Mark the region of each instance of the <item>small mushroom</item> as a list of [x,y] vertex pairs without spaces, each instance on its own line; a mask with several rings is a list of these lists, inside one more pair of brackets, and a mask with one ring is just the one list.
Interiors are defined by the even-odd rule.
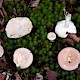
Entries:
[[71,14],[69,14],[66,16],[66,20],[59,21],[56,26],[55,29],[56,34],[60,37],[62,38],[66,38],[68,35],[68,33],[72,33],[76,34],[77,33],[76,28],[76,27],[72,21],[71,20]]
[[29,18],[25,17],[18,17],[10,19],[6,26],[5,30],[8,38],[19,38],[24,36],[30,33],[32,29],[33,28],[32,23]]
[[36,73],[36,79],[34,80],[43,80],[43,76],[39,73]]
[[49,32],[47,36],[47,37],[52,43],[56,38],[56,34],[53,32]]
[[25,48],[17,48],[19,49],[15,50],[13,57],[13,60],[16,65],[16,67],[20,67],[22,69],[28,68],[31,64],[33,60],[33,55],[29,49]]
[[0,57],[2,57],[4,53],[4,50],[2,46],[0,44]]
[[61,68],[68,71],[74,70],[79,67],[78,66],[80,63],[80,55],[79,51],[74,48],[70,47],[69,47],[62,49],[59,53],[58,58],[58,62]]

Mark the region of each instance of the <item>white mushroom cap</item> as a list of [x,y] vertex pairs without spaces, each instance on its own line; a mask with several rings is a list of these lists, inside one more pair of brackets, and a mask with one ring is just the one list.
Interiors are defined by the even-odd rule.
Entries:
[[50,41],[54,41],[56,38],[56,34],[53,32],[49,32],[47,36],[47,37]]
[[76,28],[72,21],[69,21],[69,26],[67,27],[65,27],[65,21],[67,20],[63,20],[59,22],[58,22],[55,28],[55,31],[58,36],[62,38],[65,38],[69,35],[66,33],[76,33],[76,31],[77,33]]
[[0,44],[0,57],[2,57],[4,53],[4,50],[2,46]]
[[68,71],[75,70],[77,67],[78,69],[78,66],[80,62],[80,55],[79,51],[74,48],[70,47],[69,47],[62,49],[59,53],[58,58],[58,62],[61,68]]
[[13,60],[16,65],[16,67],[20,67],[21,69],[28,68],[32,63],[33,59],[33,55],[29,49],[25,48],[17,48],[19,49],[15,50],[13,57]]
[[65,14],[65,20],[59,21],[56,26],[55,29],[56,34],[60,37],[62,38],[66,38],[68,35],[68,33],[76,33],[77,31],[76,32],[76,27],[72,21],[71,20],[71,14],[67,13],[69,14]]
[[10,19],[6,26],[6,30],[5,28],[8,39],[9,38],[19,38],[24,36],[30,33],[32,29],[33,28],[32,23],[29,18],[25,17],[18,17]]

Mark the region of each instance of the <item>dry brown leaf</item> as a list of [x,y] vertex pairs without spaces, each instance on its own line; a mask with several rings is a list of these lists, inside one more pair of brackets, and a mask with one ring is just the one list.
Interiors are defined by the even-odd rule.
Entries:
[[1,21],[0,19],[0,24],[3,25],[4,23],[4,19],[2,19]]
[[0,74],[0,80],[4,80],[5,76],[1,73]]
[[5,28],[2,28],[1,30],[0,28],[0,32],[4,32],[5,30]]
[[66,43],[72,46],[74,46],[74,41],[71,39],[67,38],[63,39],[67,42]]
[[[15,0],[5,0],[8,1],[13,1]],[[17,0],[15,1],[20,1],[21,0]]]
[[68,34],[68,37],[76,41],[76,42],[80,42],[80,37],[77,37],[76,34]]
[[11,19],[17,17],[13,14],[14,15],[10,16]]
[[57,80],[57,77],[56,72],[53,71],[48,68],[50,67],[45,67],[43,68],[47,71],[46,74],[46,78],[49,80]]
[[30,7],[36,8],[38,5],[40,1],[41,0],[31,0],[30,5]]
[[75,71],[77,74],[80,74],[80,65]]
[[0,10],[0,14],[3,18],[4,16],[4,15],[2,11],[3,10]]
[[19,74],[18,73],[17,71],[15,74],[16,80],[22,80]]
[[0,0],[0,9],[2,7],[3,1],[4,0]]
[[5,17],[6,15],[7,17],[7,13],[3,6],[2,7],[2,11]]
[[3,40],[0,39],[0,45],[4,43]]
[[7,62],[5,56],[4,56],[0,58],[0,67],[6,68]]
[[62,1],[64,0],[59,0],[60,3],[64,2]]

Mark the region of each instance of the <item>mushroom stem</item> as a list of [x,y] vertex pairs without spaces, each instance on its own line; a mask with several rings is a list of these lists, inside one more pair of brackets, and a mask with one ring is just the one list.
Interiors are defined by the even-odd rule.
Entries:
[[71,19],[71,14],[67,14],[66,16],[65,14],[65,26],[66,28],[69,27],[69,23]]
[[68,62],[71,63],[72,62],[71,57],[68,57]]
[[72,62],[71,53],[68,57],[68,62],[71,63]]

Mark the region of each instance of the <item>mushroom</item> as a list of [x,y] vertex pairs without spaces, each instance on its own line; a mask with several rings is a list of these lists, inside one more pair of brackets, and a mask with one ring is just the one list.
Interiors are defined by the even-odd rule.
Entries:
[[2,57],[4,53],[4,50],[2,46],[0,44],[0,57]]
[[36,73],[36,79],[34,80],[43,80],[43,76],[39,73]]
[[80,63],[80,55],[79,51],[74,48],[70,47],[67,47],[63,49],[59,52],[58,57],[58,62],[61,68],[68,71],[74,70],[79,67],[78,66]]
[[13,60],[16,65],[16,67],[20,67],[22,69],[28,68],[31,64],[33,60],[33,55],[29,49],[25,48],[17,48],[19,49],[15,50],[13,57]]
[[72,33],[76,34],[77,33],[76,28],[76,27],[72,21],[71,20],[71,14],[68,14],[65,16],[66,20],[59,21],[56,26],[55,29],[56,34],[60,37],[62,38],[66,38],[68,35],[68,33]]
[[25,17],[18,17],[10,19],[6,26],[5,30],[8,38],[19,38],[24,36],[30,33],[32,29],[33,28],[32,23],[29,18]]
[[47,37],[52,43],[56,38],[56,34],[53,32],[49,32],[47,36]]

